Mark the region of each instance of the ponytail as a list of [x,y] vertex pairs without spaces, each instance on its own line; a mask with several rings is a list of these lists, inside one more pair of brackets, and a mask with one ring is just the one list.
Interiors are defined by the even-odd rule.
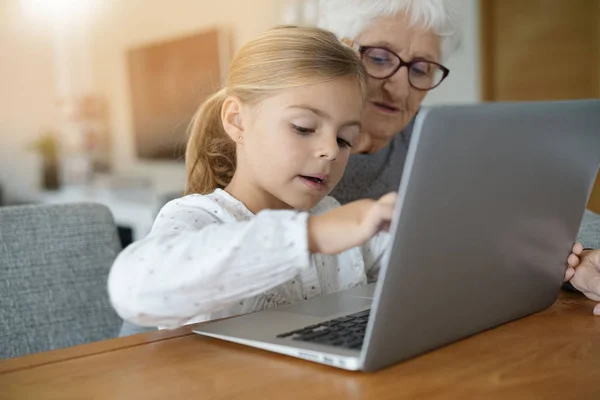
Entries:
[[187,179],[185,191],[186,195],[195,193],[206,194],[210,193],[217,188],[224,188],[231,180],[235,171],[236,163],[236,145],[226,133],[222,125],[221,116],[222,106],[227,96],[225,89],[221,89],[206,100],[199,108],[192,119],[190,132],[185,155],[186,163]]

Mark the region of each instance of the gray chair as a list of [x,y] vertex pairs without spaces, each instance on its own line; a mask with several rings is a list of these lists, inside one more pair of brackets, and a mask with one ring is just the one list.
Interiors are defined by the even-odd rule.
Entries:
[[600,215],[596,214],[589,210],[586,210],[583,218],[581,227],[578,236],[578,241],[581,242],[584,247],[591,248],[600,248]]
[[71,204],[67,205],[32,205],[4,207],[0,208],[0,358],[8,358],[102,340],[117,336],[122,322],[109,303],[106,283],[109,270],[121,247],[112,215],[107,207],[97,204]]

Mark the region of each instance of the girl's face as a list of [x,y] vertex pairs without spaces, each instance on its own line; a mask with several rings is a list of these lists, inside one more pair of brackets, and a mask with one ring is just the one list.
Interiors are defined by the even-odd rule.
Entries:
[[[252,107],[235,100],[226,101],[222,114],[226,130],[237,143],[237,166],[235,175],[227,190],[244,203],[254,213],[266,208],[276,209],[287,208],[307,210],[313,207],[332,190],[342,177],[353,143],[359,134],[363,103],[359,83],[353,78],[347,77],[285,90],[260,102]],[[228,114],[228,110],[237,110],[237,115]],[[233,132],[230,123],[240,131]]]

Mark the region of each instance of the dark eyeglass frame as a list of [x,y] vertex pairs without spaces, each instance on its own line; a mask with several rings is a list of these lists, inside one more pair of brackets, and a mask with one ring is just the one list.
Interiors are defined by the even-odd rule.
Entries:
[[410,86],[417,90],[424,91],[428,91],[433,89],[439,86],[445,79],[449,75],[450,71],[447,67],[439,63],[422,58],[416,58],[412,60],[407,62],[402,59],[399,55],[389,49],[385,47],[375,46],[359,46],[358,51],[361,57],[361,61],[366,52],[372,49],[377,49],[386,51],[394,56],[398,59],[399,63],[390,74],[384,77],[379,77],[373,76],[367,72],[370,77],[374,79],[387,79],[391,77],[397,73],[400,68],[406,66],[408,70],[415,64],[421,62],[425,62],[436,65],[438,67],[442,70],[442,77],[439,82],[430,88],[426,89],[420,88],[415,86],[411,81],[409,75],[408,79]]

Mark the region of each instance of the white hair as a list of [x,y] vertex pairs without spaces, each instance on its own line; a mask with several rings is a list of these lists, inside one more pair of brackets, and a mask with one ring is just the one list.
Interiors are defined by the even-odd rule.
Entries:
[[441,55],[443,60],[447,59],[457,45],[461,35],[459,15],[456,5],[456,1],[450,0],[319,0],[319,18],[318,23],[319,27],[329,30],[336,34],[339,39],[347,38],[353,40],[373,23],[376,18],[394,15],[401,11],[406,12],[410,19],[410,24],[431,30],[441,38]]

